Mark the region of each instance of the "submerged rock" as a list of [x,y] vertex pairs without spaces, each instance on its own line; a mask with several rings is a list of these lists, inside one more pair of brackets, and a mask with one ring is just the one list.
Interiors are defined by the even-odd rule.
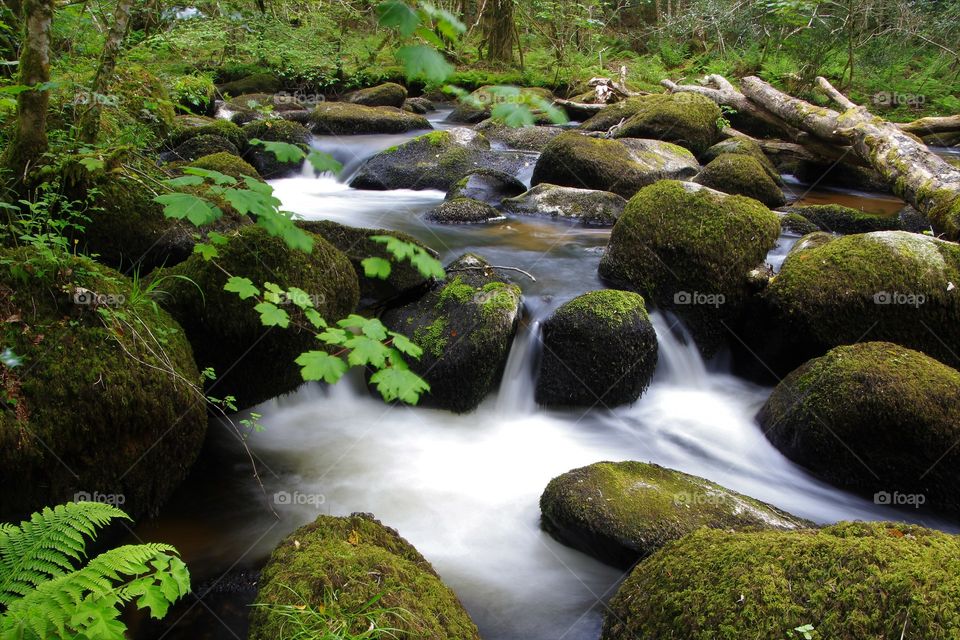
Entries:
[[745,154],[722,153],[704,167],[701,173],[694,178],[693,182],[733,195],[740,195],[752,198],[771,208],[783,205],[786,201],[783,192],[776,182],[769,176],[768,172],[756,158]]
[[373,625],[378,629],[392,629],[403,637],[431,640],[480,640],[479,632],[455,595],[442,581],[428,561],[395,530],[383,525],[371,515],[358,513],[347,517],[319,516],[317,520],[294,531],[276,547],[261,575],[259,592],[250,617],[250,640],[274,640],[283,637],[290,625],[289,616],[282,613],[280,607],[297,609],[303,606],[325,610],[329,616],[343,611],[355,626],[343,631],[353,634],[366,634]]
[[410,367],[430,384],[431,390],[421,398],[424,404],[462,413],[475,409],[486,396],[498,386],[515,332],[520,313],[521,293],[519,287],[506,281],[483,259],[472,254],[466,254],[447,267],[447,279],[434,285],[433,289],[421,299],[386,313],[383,319],[388,326],[411,337],[424,351],[420,360],[410,363]]
[[472,224],[483,223],[503,218],[501,214],[489,204],[481,201],[466,197],[457,197],[450,200],[446,200],[437,207],[426,214],[425,219],[429,221],[445,224]]
[[406,111],[413,113],[422,115],[436,110],[436,108],[431,100],[424,97],[413,97],[405,100],[402,108]]
[[356,104],[374,107],[381,106],[390,106],[400,108],[404,106],[404,103],[407,98],[407,91],[405,87],[395,83],[388,82],[376,86],[357,90],[348,95],[345,101]]
[[788,632],[806,624],[815,628],[816,637],[833,640],[900,637],[907,628],[906,638],[950,638],[958,622],[954,596],[960,588],[960,537],[913,525],[885,522],[844,522],[821,529],[792,532],[766,531],[733,533],[705,528],[669,545],[637,566],[608,605],[601,640],[665,639],[712,640],[719,638],[786,638]]
[[[945,512],[960,513],[960,498],[955,489],[960,481],[960,452],[954,446],[960,437],[960,373],[924,354],[889,343],[869,342],[835,348],[789,374],[775,389],[757,417],[766,436],[783,454],[833,485],[872,497],[880,504],[926,507]],[[899,498],[914,500],[906,503],[894,501]]]
[[341,135],[385,133],[402,133],[413,130],[433,128],[427,119],[420,115],[413,114],[397,109],[382,107],[369,107],[363,105],[339,102],[326,102],[318,104],[309,116],[309,128],[317,135]]
[[618,138],[651,138],[677,144],[686,148],[697,154],[702,153],[719,139],[720,131],[717,123],[721,115],[719,107],[709,98],[696,94],[683,92],[674,94],[657,94],[641,97],[639,108],[613,134]]
[[552,140],[545,148],[534,169],[531,185],[546,183],[570,187],[610,191],[628,199],[643,187],[662,179],[684,179],[693,177],[701,169],[692,154],[679,146],[654,140],[642,140],[620,141],[589,137],[576,132],[565,132]]
[[513,176],[493,169],[482,168],[470,171],[453,186],[447,194],[446,198],[450,200],[460,197],[472,198],[494,206],[499,205],[502,200],[523,193],[526,189],[525,185]]
[[635,293],[611,290],[599,290],[582,295],[561,306],[543,323],[542,340],[544,349],[541,359],[536,388],[536,399],[539,404],[558,406],[612,407],[633,402],[639,398],[651,380],[657,363],[657,336],[647,314],[643,298]]
[[622,214],[627,202],[623,197],[611,192],[560,186],[544,183],[540,183],[520,195],[502,200],[502,206],[505,211],[517,215],[547,216],[557,218],[578,220],[589,226],[612,226]]
[[550,481],[540,499],[543,527],[560,541],[615,566],[628,567],[652,554],[665,545],[703,527],[726,530],[762,528],[788,530],[809,526],[809,522],[795,517],[770,505],[730,490],[708,480],[649,463],[628,462],[601,462],[570,471]]
[[823,231],[840,234],[847,234],[866,233],[876,231],[895,230],[900,228],[899,220],[895,217],[886,217],[865,213],[852,208],[839,205],[794,205],[783,210],[804,217]]

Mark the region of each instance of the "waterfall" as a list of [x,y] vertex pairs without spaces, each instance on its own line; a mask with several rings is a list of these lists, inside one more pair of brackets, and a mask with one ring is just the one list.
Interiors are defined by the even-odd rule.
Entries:
[[655,380],[674,386],[697,388],[706,388],[708,384],[708,373],[702,357],[692,337],[680,321],[671,314],[666,315],[660,312],[651,312],[650,317],[658,338],[659,357]]
[[496,400],[496,412],[506,418],[513,418],[532,414],[537,407],[534,398],[535,376],[535,368],[540,348],[540,330],[541,324],[539,320],[533,320],[520,327],[512,345],[505,368]]

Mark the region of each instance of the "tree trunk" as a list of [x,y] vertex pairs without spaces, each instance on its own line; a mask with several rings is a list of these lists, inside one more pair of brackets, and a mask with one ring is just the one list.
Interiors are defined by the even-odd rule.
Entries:
[[929,117],[921,118],[912,122],[896,125],[904,132],[923,136],[931,134],[935,134],[950,133],[960,131],[960,115],[936,117]]
[[117,59],[128,29],[133,0],[120,0],[116,7],[113,24],[105,42],[96,74],[88,98],[86,111],[82,114],[80,128],[82,141],[91,144],[95,142],[99,132],[102,96],[105,95],[116,66]]
[[[49,103],[49,90],[45,88],[35,88],[21,92],[18,96],[17,123],[3,160],[3,165],[12,171],[17,183],[22,182],[26,175],[47,149],[47,114]],[[31,87],[36,87],[50,81],[51,26],[53,18],[54,0],[23,0],[24,33],[19,68],[19,84]]]
[[512,63],[513,57],[512,53],[514,37],[514,11],[513,0],[487,0],[483,18],[484,24],[484,34],[487,47],[486,58],[491,61]]

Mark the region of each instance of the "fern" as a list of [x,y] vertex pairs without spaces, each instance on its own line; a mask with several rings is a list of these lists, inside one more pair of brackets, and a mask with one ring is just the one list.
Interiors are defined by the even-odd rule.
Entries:
[[102,503],[80,502],[46,508],[18,526],[8,524],[0,525],[0,604],[4,609],[0,615],[0,640],[14,639],[85,638],[92,640],[122,640],[127,627],[118,619],[124,605],[132,601],[156,618],[163,617],[172,603],[189,592],[189,572],[173,547],[161,544],[148,544],[121,546],[100,554],[78,569],[74,566],[85,558],[86,538],[93,539],[98,529],[119,518],[130,519],[122,510]]

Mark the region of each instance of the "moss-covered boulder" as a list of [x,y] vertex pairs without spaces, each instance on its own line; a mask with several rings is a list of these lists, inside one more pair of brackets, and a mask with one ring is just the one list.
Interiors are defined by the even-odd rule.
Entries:
[[442,203],[426,214],[425,219],[429,221],[444,224],[473,224],[484,223],[503,218],[501,214],[493,207],[485,202],[467,197],[455,197]]
[[0,413],[0,479],[5,487],[0,497],[0,519],[18,520],[43,507],[74,500],[109,500],[135,517],[155,513],[188,473],[203,443],[207,420],[199,373],[183,331],[169,315],[134,293],[134,285],[119,273],[81,256],[58,263],[48,262],[35,253],[17,249],[0,254],[0,311],[3,315],[2,343],[21,359],[20,367],[0,366],[5,408]]
[[475,409],[486,396],[498,386],[516,329],[520,313],[521,292],[518,286],[510,283],[484,260],[472,254],[467,254],[447,267],[447,280],[438,283],[421,299],[386,313],[383,320],[386,325],[411,337],[424,351],[421,360],[411,363],[411,368],[431,385],[431,390],[421,399],[424,404],[462,413]]
[[211,134],[192,136],[176,147],[173,152],[176,158],[185,161],[192,161],[208,155],[219,153],[226,153],[239,156],[240,151],[237,146],[222,136]]
[[703,527],[728,530],[764,528],[786,530],[809,526],[809,522],[782,511],[770,505],[730,490],[708,480],[650,463],[627,461],[623,462],[600,462],[564,473],[550,481],[540,499],[542,527],[559,540],[615,566],[627,567],[652,554],[665,545]]
[[456,128],[444,131],[436,131],[420,136],[374,155],[363,164],[349,185],[361,189],[385,190],[405,188],[410,189],[438,189],[446,191],[471,170],[478,168],[485,151],[489,151],[489,143],[484,136],[466,128]]
[[376,86],[357,90],[348,95],[345,100],[351,103],[364,105],[373,107],[382,106],[390,106],[400,108],[404,106],[404,103],[407,98],[407,91],[405,87],[395,83],[387,82]]
[[[836,486],[869,496],[889,496],[885,503],[927,507],[946,512],[960,513],[960,497],[955,489],[960,481],[960,453],[954,445],[960,438],[960,373],[924,354],[886,342],[870,342],[838,347],[794,370],[776,387],[757,417],[766,436],[784,455]],[[894,501],[898,497],[916,499],[908,503]]]
[[241,128],[232,122],[223,119],[201,118],[194,116],[181,116],[176,119],[175,125],[167,140],[167,145],[170,149],[174,149],[189,139],[199,136],[212,135],[218,136],[226,139],[238,149],[243,149],[246,143],[246,138]]
[[221,84],[217,87],[222,95],[234,97],[248,94],[265,93],[271,94],[280,90],[282,84],[279,78],[272,73],[263,72],[249,75],[239,79]]
[[827,205],[797,205],[786,208],[788,212],[804,217],[823,231],[839,234],[855,234],[900,229],[900,224],[898,218],[894,216],[878,216],[840,205],[831,204]]
[[423,116],[409,113],[399,109],[368,107],[363,105],[339,102],[325,102],[317,105],[309,117],[309,126],[314,133],[320,135],[341,135],[387,133],[400,133],[420,129],[432,129],[432,125]]
[[643,109],[644,99],[640,97],[632,97],[609,105],[582,123],[579,128],[586,131],[607,131],[613,127],[629,119]]
[[251,111],[258,115],[252,119],[259,119],[262,115],[259,110],[268,110],[275,113],[306,110],[306,106],[294,96],[286,93],[273,94],[263,93],[255,93],[237,96],[225,102],[224,108],[230,111]]
[[[372,236],[392,236],[409,243],[417,245],[435,257],[437,253],[408,234],[384,229],[374,229],[353,227],[330,221],[297,221],[298,226],[322,237],[348,257],[358,276],[361,308],[390,305],[409,300],[426,290],[429,280],[407,261],[395,262],[383,244],[372,240]],[[362,262],[369,257],[378,257],[392,262],[391,272],[386,280],[366,277]]]
[[721,115],[719,107],[707,97],[691,93],[645,95],[638,111],[615,130],[615,137],[634,138],[652,138],[678,144],[698,154],[703,152],[718,140],[720,132],[717,122]]
[[224,152],[220,152],[202,157],[190,163],[189,166],[202,169],[219,172],[232,177],[241,181],[244,177],[251,177],[257,179],[261,177],[257,170],[250,164],[241,158],[232,154]]
[[743,154],[724,153],[709,162],[693,181],[699,184],[733,195],[741,195],[755,199],[769,207],[778,207],[784,204],[786,200],[781,188],[770,176],[762,164],[752,156]]
[[[480,87],[458,103],[447,119],[450,122],[475,124],[490,117],[493,108],[498,104],[512,101],[517,102],[522,101],[525,96],[532,96],[550,101],[554,99],[552,92],[548,89],[537,87],[523,87],[518,90],[512,87],[502,87],[487,85]],[[539,123],[548,123],[550,119],[534,110],[535,120]]]
[[673,144],[652,140],[634,140],[627,142],[590,137],[576,132],[565,132],[552,140],[546,147],[537,162],[531,181],[532,185],[543,183],[615,192],[627,199],[643,187],[662,179],[689,179],[701,169],[690,152]]
[[724,332],[723,325],[738,317],[750,293],[748,273],[763,261],[778,239],[779,218],[759,202],[742,196],[729,196],[694,183],[662,181],[642,190],[633,197],[613,229],[607,249],[600,263],[600,273],[605,279],[640,293],[659,306],[673,310],[686,322],[702,351],[711,355],[719,345]]
[[286,120],[263,120],[244,125],[243,131],[247,139],[248,145],[245,157],[258,171],[266,179],[280,178],[298,172],[304,161],[294,162],[281,162],[273,152],[267,151],[262,145],[252,144],[253,140],[288,143],[298,147],[304,151],[308,151],[311,134],[304,126],[295,122]]
[[425,97],[412,97],[405,100],[402,107],[404,111],[422,115],[436,110],[436,108],[432,101]]
[[658,353],[656,333],[647,314],[643,298],[635,293],[612,290],[600,290],[581,295],[560,307],[543,323],[542,332],[543,353],[541,357],[535,395],[537,403],[554,406],[612,407],[635,402],[648,386],[656,367]]
[[817,232],[821,229],[805,217],[796,213],[790,212],[780,214],[781,227],[783,231],[802,236]]
[[562,219],[578,220],[583,224],[589,226],[612,226],[622,214],[627,202],[623,197],[611,192],[560,186],[544,183],[540,183],[516,197],[503,199],[502,204],[504,211],[516,215],[545,216]]
[[476,125],[475,129],[483,133],[488,139],[502,144],[507,147],[514,149],[542,152],[549,142],[554,138],[563,133],[564,129],[558,127],[535,125],[530,125],[519,127],[510,127],[488,119]]
[[462,178],[448,191],[446,199],[450,200],[460,197],[472,198],[496,206],[505,198],[510,198],[526,191],[525,185],[512,175],[493,169],[481,168],[470,171]]
[[238,295],[223,290],[229,275],[248,278],[260,289],[266,281],[286,289],[296,286],[310,296],[316,308],[326,320],[333,321],[351,313],[357,307],[359,292],[356,274],[347,257],[318,235],[313,237],[313,249],[311,253],[289,249],[282,239],[270,235],[259,226],[247,226],[232,236],[227,244],[220,247],[216,266],[196,254],[174,268],[159,271],[154,277],[166,293],[160,301],[182,324],[193,347],[200,368],[213,367],[219,377],[213,385],[219,397],[233,395],[242,409],[296,389],[302,382],[300,367],[293,362],[300,353],[317,348],[318,343],[313,334],[301,328],[309,323],[296,321],[300,313],[292,303],[283,306],[293,319],[287,329],[264,327],[250,300],[241,300]]
[[608,606],[601,640],[635,640],[639,638],[674,638],[688,640],[740,640],[744,638],[789,638],[798,626],[813,626],[813,637],[834,640],[862,640],[866,638],[955,638],[960,619],[955,603],[960,584],[960,537],[914,525],[878,522],[844,522],[818,530],[790,532],[765,531],[733,533],[703,528],[661,550],[635,568]]
[[955,352],[960,339],[960,246],[927,236],[900,231],[885,231],[846,236],[790,253],[764,295],[765,311],[756,315],[756,324],[742,333],[756,355],[781,375],[836,346],[870,340],[894,342],[926,353],[954,367],[960,366]]
[[[314,522],[297,529],[277,546],[261,575],[259,592],[251,613],[250,640],[275,640],[284,636],[292,621],[277,611],[277,607],[321,609],[332,618],[342,617],[354,620],[355,627],[343,631],[359,636],[370,631],[371,624],[379,629],[392,629],[397,636],[430,640],[480,640],[479,632],[455,595],[442,581],[428,561],[395,530],[385,526],[368,514],[354,514],[348,517],[321,516]],[[372,620],[359,613],[371,611]],[[308,612],[303,621],[309,625]]]
[[770,177],[779,185],[781,181],[780,175],[774,164],[756,141],[749,138],[739,137],[733,137],[721,141],[711,146],[698,157],[701,163],[707,164],[723,154],[747,155],[758,161]]

